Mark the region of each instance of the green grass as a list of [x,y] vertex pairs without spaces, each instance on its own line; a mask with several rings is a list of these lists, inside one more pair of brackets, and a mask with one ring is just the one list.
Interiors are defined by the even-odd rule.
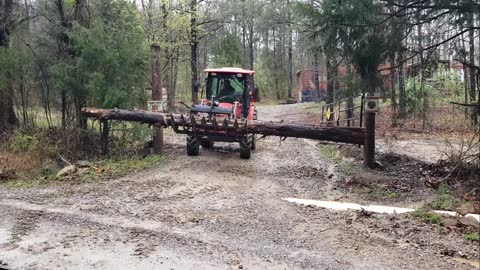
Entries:
[[353,175],[362,171],[362,167],[357,164],[352,163],[354,162],[347,161],[345,162],[340,163],[342,171],[347,175]]
[[320,145],[319,148],[321,155],[328,159],[338,163],[342,161],[342,157],[339,153],[337,149],[334,145]]
[[381,187],[378,187],[372,186],[365,189],[371,199],[380,200],[387,198],[388,199],[394,199],[399,197],[401,195],[400,194],[394,191],[388,190]]
[[106,160],[102,160],[97,162],[93,164],[88,174],[84,175],[82,178],[83,181],[89,181],[101,179],[106,179],[125,175],[141,171],[146,169],[151,168],[159,164],[166,159],[164,156],[156,155],[151,155],[144,158],[137,157],[125,159],[117,160],[110,159]]
[[385,191],[385,196],[391,199],[397,198],[400,195],[397,192],[393,191]]
[[466,240],[473,241],[480,241],[480,233],[478,232],[474,232],[472,233],[468,233],[464,235],[464,237]]
[[51,185],[61,181],[94,182],[92,181],[104,180],[113,178],[138,172],[155,166],[162,163],[165,159],[165,156],[155,155],[151,155],[144,158],[138,157],[133,157],[117,160],[110,159],[97,161],[92,163],[92,166],[87,173],[81,177],[76,177],[74,176],[70,179],[57,179],[56,174],[59,170],[45,170],[43,169],[30,174],[20,174],[17,180],[8,181],[0,184],[0,186],[12,188],[31,188]]
[[419,209],[414,212],[414,216],[419,219],[423,221],[427,222],[431,224],[436,224],[442,226],[443,226],[443,220],[441,215],[433,212],[434,211],[428,211],[420,209]]
[[435,210],[452,210],[462,204],[462,201],[458,199],[451,195],[451,191],[449,190],[448,186],[444,185],[441,185],[438,189],[437,191],[439,194],[438,198],[434,201],[430,203],[430,207]]

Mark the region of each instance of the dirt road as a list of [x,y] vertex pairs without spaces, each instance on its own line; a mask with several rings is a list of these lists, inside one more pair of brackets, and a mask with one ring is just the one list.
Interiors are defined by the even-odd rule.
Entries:
[[[416,223],[409,217],[395,217],[369,216],[354,212],[335,212],[323,209],[296,205],[282,199],[288,197],[327,200],[347,200],[352,198],[336,185],[343,177],[336,171],[334,163],[321,157],[315,142],[301,139],[288,139],[282,142],[275,138],[261,139],[250,160],[240,160],[237,145],[219,144],[211,151],[202,150],[199,157],[189,157],[185,155],[184,137],[168,133],[167,160],[158,167],[148,171],[114,180],[79,184],[68,182],[44,188],[18,189],[0,188],[0,268],[13,269],[472,269],[472,267],[455,261],[438,251],[451,248],[447,235],[437,236],[436,229],[429,225]],[[301,105],[267,106],[259,108],[259,118],[273,120],[279,114],[283,119],[296,120],[302,113]],[[399,224],[415,223],[416,229],[409,230]]]

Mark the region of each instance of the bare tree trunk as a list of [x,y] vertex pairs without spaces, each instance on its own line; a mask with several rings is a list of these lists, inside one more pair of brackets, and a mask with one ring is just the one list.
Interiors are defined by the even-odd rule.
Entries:
[[[470,102],[473,103],[477,100],[476,97],[476,82],[475,67],[474,69],[475,63],[475,48],[474,29],[473,31],[474,23],[474,15],[472,12],[469,16],[468,21],[469,27],[473,28],[469,31],[469,44],[470,42],[469,51],[469,61],[471,66],[469,67],[470,91]],[[477,111],[475,107],[472,107],[471,112],[472,127],[476,127],[478,120]]]
[[198,98],[198,51],[197,15],[197,0],[191,0],[190,5],[190,12],[191,16],[190,21],[190,51],[191,57],[190,61],[191,73],[191,101],[195,103],[197,102]]
[[390,77],[391,83],[391,97],[392,115],[392,119],[391,126],[396,128],[397,124],[397,103],[396,90],[395,83],[396,85],[395,77],[396,69],[394,68],[396,64],[395,61],[395,55],[393,55],[390,59],[390,65],[392,69],[391,68],[390,73],[391,79]]
[[[0,48],[9,48],[10,42],[10,35],[14,28],[14,24],[16,13],[14,0],[2,0],[0,3]],[[7,80],[7,85],[5,89],[0,89],[0,132],[13,126],[18,125],[18,119],[15,114],[13,100],[13,88]]]
[[255,69],[254,68],[254,29],[253,18],[249,26],[249,40],[248,44],[249,50],[249,64],[248,68],[251,70]]
[[67,125],[67,99],[66,95],[65,90],[62,90],[61,93],[61,114],[62,112],[61,121],[62,128],[64,131]]
[[398,56],[399,56],[398,62],[402,64],[398,67],[398,76],[399,96],[399,117],[406,117],[407,112],[406,105],[406,98],[405,83],[404,64],[403,65],[404,60],[404,56],[403,52],[400,52]]
[[293,54],[292,50],[293,44],[293,39],[291,26],[290,19],[290,2],[291,1],[287,0],[287,7],[288,11],[287,15],[287,19],[289,22],[287,27],[288,27],[288,56],[288,66],[287,70],[288,74],[288,92],[287,90],[288,99],[292,99],[293,78]]
[[319,76],[319,72],[318,68],[319,68],[318,50],[316,49],[315,48],[314,57],[314,78],[315,90],[317,94],[317,101],[321,101],[320,88]]
[[[464,36],[462,33],[462,52],[463,60],[464,64],[462,64],[463,68],[464,89],[464,103],[467,104],[469,99],[469,96],[468,69],[467,65],[464,63],[467,63],[467,57],[466,53],[465,40],[463,37]],[[468,119],[468,108],[465,108],[465,118]]]
[[25,86],[24,77],[22,73],[20,76],[20,84],[18,89],[20,93],[21,102],[22,114],[22,118],[23,126],[26,127],[27,127],[29,123],[28,116],[28,101],[29,99],[28,92]]
[[327,75],[327,88],[326,99],[326,103],[332,103],[334,99],[334,84],[335,76],[334,65],[332,64],[332,60],[330,56],[328,54],[327,57],[326,61]]
[[176,48],[173,56],[170,62],[170,86],[167,90],[167,106],[169,111],[171,112],[175,112],[176,94],[176,88],[178,72],[178,61],[177,50]]
[[273,48],[274,66],[274,78],[275,88],[277,99],[278,100],[280,100],[281,97],[280,92],[278,77],[278,64],[277,57],[278,53],[277,50],[276,31],[275,27],[273,27]]
[[109,124],[108,120],[102,120],[101,123],[101,145],[102,155],[106,156],[109,152],[109,146],[108,148],[109,140]]
[[242,42],[243,56],[242,67],[244,67],[245,68],[247,64],[247,54],[246,41],[247,37],[246,30],[246,10],[245,3],[246,2],[242,1]]
[[[152,92],[152,99],[157,101],[162,100],[162,84],[160,66],[160,47],[156,45],[151,45],[151,51],[152,57],[151,70]],[[153,146],[155,154],[161,154],[163,150],[163,128],[155,128],[155,134],[153,137]]]
[[[89,27],[90,23],[90,15],[88,7],[88,3],[87,0],[76,0],[74,10],[74,17],[77,22],[81,25],[85,27]],[[74,101],[77,120],[77,124],[80,129],[87,129],[87,118],[83,116],[80,109],[87,106],[86,94],[81,91],[75,93]]]
[[8,88],[0,90],[0,132],[13,126],[17,126],[19,122],[14,110],[13,97],[13,89],[10,85],[6,87]]
[[85,27],[89,27],[90,23],[90,14],[87,0],[76,0],[75,2],[74,15],[76,21],[81,25]]
[[425,68],[423,48],[422,39],[423,39],[422,26],[420,23],[417,27],[418,43],[418,49],[420,52],[420,88],[422,95],[423,106],[422,107],[422,129],[426,129],[427,121],[428,99],[424,84],[425,80],[424,76],[425,74],[424,70]]

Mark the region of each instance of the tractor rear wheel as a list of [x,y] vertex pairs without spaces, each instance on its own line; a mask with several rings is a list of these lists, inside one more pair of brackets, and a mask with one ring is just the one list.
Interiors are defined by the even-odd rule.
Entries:
[[251,140],[250,142],[247,138],[240,140],[240,157],[243,159],[250,159],[251,153]]
[[187,136],[187,155],[190,156],[197,156],[199,153],[199,146],[200,146],[198,138],[195,136]]
[[255,150],[256,148],[256,135],[254,135],[256,134],[252,135],[251,140],[251,150]]
[[200,140],[200,144],[203,148],[208,149],[212,149],[214,145],[214,141],[210,140]]

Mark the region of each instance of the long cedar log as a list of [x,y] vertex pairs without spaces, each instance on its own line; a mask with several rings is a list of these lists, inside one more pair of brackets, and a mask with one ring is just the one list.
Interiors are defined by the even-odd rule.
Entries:
[[132,111],[128,110],[116,109],[110,109],[88,108],[82,108],[82,112],[85,116],[102,120],[117,120],[137,122],[153,125],[168,126],[165,120],[166,114],[139,110]]
[[[306,125],[278,122],[269,122],[254,120],[248,122],[246,128],[248,133],[260,134],[267,136],[294,137],[345,143],[364,145],[365,141],[365,128],[343,127],[325,127],[310,125]],[[171,126],[168,119],[167,114],[144,111],[134,111],[114,109],[83,108],[82,113],[88,117],[96,118],[100,120],[118,120],[138,122],[166,127]]]

